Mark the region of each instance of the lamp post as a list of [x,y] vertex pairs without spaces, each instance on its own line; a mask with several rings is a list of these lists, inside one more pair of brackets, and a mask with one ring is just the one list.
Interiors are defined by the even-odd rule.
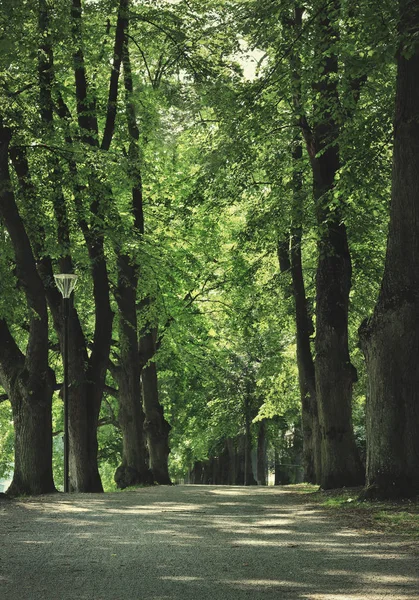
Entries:
[[64,407],[64,492],[69,492],[69,431],[68,398],[68,348],[69,326],[68,322],[70,297],[77,280],[77,275],[73,274],[58,274],[54,276],[56,285],[62,295],[63,301],[64,332],[63,357],[64,379],[63,397]]

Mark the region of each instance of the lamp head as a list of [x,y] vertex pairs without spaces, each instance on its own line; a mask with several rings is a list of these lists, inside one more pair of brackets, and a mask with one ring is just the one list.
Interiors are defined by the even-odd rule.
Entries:
[[64,299],[65,298],[70,298],[71,294],[75,287],[77,279],[77,275],[73,274],[58,274],[54,276],[55,282],[57,287],[60,291]]

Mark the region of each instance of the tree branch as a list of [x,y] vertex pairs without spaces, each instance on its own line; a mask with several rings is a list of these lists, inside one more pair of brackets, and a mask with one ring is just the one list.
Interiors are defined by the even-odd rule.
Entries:
[[115,36],[113,64],[110,80],[106,120],[101,147],[101,149],[107,151],[110,147],[114,132],[116,115],[119,79],[125,33],[128,23],[128,0],[120,0]]

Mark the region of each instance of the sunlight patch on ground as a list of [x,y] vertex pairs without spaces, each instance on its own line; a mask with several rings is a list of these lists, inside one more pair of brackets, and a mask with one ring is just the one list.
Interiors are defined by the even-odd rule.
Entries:
[[394,585],[402,585],[417,584],[419,580],[417,577],[410,577],[402,575],[397,575],[393,574],[389,575],[385,575],[381,573],[376,572],[360,573],[359,576],[366,582],[372,583],[370,582]]
[[231,545],[234,546],[272,546],[272,547],[285,546],[289,545],[289,542],[283,542],[263,540],[251,539],[238,539],[232,541]]
[[274,493],[276,496],[278,492],[275,488],[263,487],[256,488],[256,487],[249,488],[237,487],[232,488],[230,485],[228,488],[222,486],[219,488],[212,488],[206,492],[211,495],[232,496],[246,496],[267,494]]
[[80,506],[76,504],[70,504],[65,502],[47,503],[29,503],[24,503],[20,505],[27,510],[43,511],[52,513],[61,512],[69,513],[88,512],[92,512],[93,509]]
[[172,581],[176,582],[178,581],[183,582],[202,581],[203,579],[202,577],[190,576],[163,576],[159,578],[162,580]]
[[240,580],[225,580],[222,582],[231,585],[235,585],[250,587],[252,588],[257,587],[278,587],[297,588],[301,586],[301,583],[285,580],[256,579],[244,579]]

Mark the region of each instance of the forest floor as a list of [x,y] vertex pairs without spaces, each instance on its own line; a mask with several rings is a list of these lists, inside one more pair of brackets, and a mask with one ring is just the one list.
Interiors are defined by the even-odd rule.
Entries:
[[149,488],[104,494],[62,494],[0,501],[0,597],[6,600],[267,600],[419,600],[419,536],[408,534],[392,533],[374,526],[354,512],[330,509],[294,487],[183,486]]

